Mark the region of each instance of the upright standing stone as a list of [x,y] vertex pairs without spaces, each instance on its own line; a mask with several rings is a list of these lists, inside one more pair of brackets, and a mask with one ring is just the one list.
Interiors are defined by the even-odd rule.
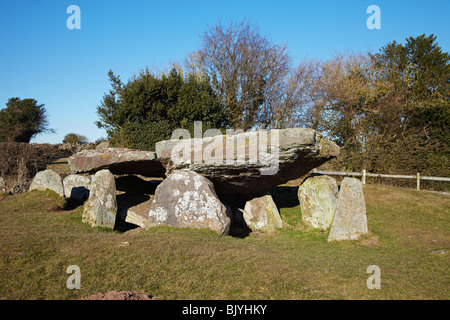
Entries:
[[84,176],[75,174],[71,174],[63,179],[64,191],[65,197],[74,199],[80,202],[86,201],[89,197],[89,192],[91,180],[88,176]]
[[209,180],[194,171],[186,170],[174,170],[170,176],[161,182],[156,189],[154,198],[150,207],[148,219],[148,227],[155,226],[164,225],[183,228],[208,228],[214,230],[220,235],[224,235],[228,233],[230,226],[230,213],[224,204],[222,204],[218,198],[213,185]]
[[314,176],[316,177],[311,177],[305,180],[298,190],[298,196],[301,208],[302,216],[302,221],[313,228],[318,228],[324,230],[329,229],[336,209],[338,194],[338,187],[335,179],[329,176]]
[[44,191],[45,189],[49,189],[55,191],[59,196],[64,197],[64,193],[63,184],[61,177],[59,174],[47,168],[46,170],[38,172],[35,176],[30,186],[29,190],[39,190]]
[[114,176],[109,170],[99,170],[94,176],[92,180],[89,198],[85,203],[83,212],[82,221],[89,224],[93,227],[105,227],[113,229],[115,224],[117,211],[116,190]]
[[262,196],[256,197],[246,202],[243,215],[245,221],[248,227],[253,231],[271,232],[275,231],[275,228],[281,228],[283,224],[282,220],[276,205],[273,200],[269,192],[265,192]]
[[357,240],[361,234],[364,234],[368,232],[365,201],[361,181],[355,178],[344,178],[341,184],[337,206],[328,237],[328,241],[338,240]]

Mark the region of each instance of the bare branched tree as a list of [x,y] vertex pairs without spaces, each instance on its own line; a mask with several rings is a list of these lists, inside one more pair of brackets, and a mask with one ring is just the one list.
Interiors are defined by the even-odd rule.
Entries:
[[219,93],[227,107],[232,126],[246,130],[253,127],[267,128],[284,126],[288,122],[285,118],[286,114],[293,114],[287,110],[293,108],[298,99],[294,97],[297,90],[292,71],[292,62],[285,45],[274,44],[261,34],[257,28],[244,20],[238,23],[233,22],[228,25],[218,24],[208,29],[202,37],[202,46],[200,50],[194,52],[187,58],[186,68],[200,78],[207,75],[213,80]]

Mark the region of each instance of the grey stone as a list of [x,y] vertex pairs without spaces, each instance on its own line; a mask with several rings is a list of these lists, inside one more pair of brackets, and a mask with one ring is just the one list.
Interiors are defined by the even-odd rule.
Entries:
[[39,190],[44,191],[42,190],[49,189],[55,191],[59,196],[64,197],[63,183],[60,175],[52,170],[46,168],[46,170],[38,172],[33,179],[31,184],[28,190]]
[[0,178],[0,193],[6,193],[6,185],[4,180],[1,176]]
[[82,202],[86,201],[89,197],[89,191],[91,182],[91,178],[87,176],[79,175],[75,174],[71,174],[63,179],[64,193],[66,198],[71,198],[77,201]]
[[325,230],[329,229],[335,213],[336,209],[338,194],[338,187],[335,179],[329,176],[314,176],[307,179],[299,186],[298,194],[302,215],[302,222],[311,227]]
[[104,149],[95,149],[83,150],[69,157],[68,162],[71,169],[74,173],[93,173],[106,168],[114,174],[139,174],[151,177],[163,177],[165,171],[159,160],[156,157],[156,152],[127,149],[125,148],[106,148]]
[[172,172],[169,177],[162,181],[156,189],[154,198],[151,204],[148,217],[148,227],[164,225],[182,228],[208,228],[215,231],[220,235],[224,235],[228,233],[230,226],[230,213],[225,205],[222,204],[218,198],[213,185],[209,180],[197,173],[187,170],[177,171]]
[[88,200],[85,203],[83,212],[82,221],[94,227],[100,226],[112,229],[114,228],[117,212],[116,190],[114,176],[109,170],[101,170],[96,173],[92,179],[90,193]]
[[361,181],[355,178],[347,178],[347,177],[342,180],[336,210],[330,229],[328,237],[328,241],[339,240],[357,240],[360,235],[368,233],[366,210],[364,195]]
[[150,196],[143,194],[129,194],[125,193],[117,196],[118,208],[118,217],[126,222],[131,223],[143,228],[146,228],[148,223],[148,216],[152,200]]
[[252,231],[271,232],[275,231],[275,228],[281,228],[283,224],[282,220],[277,207],[273,200],[271,195],[267,192],[264,193],[246,202],[243,214],[243,217],[247,225]]
[[103,150],[109,148],[110,148],[110,144],[109,141],[103,141],[99,143],[95,148],[95,149],[99,150]]
[[312,129],[304,128],[291,128],[278,130],[260,131],[223,135],[200,139],[168,140],[157,142],[156,147],[157,156],[169,174],[174,170],[186,169],[199,173],[212,181],[218,194],[254,193],[270,189],[272,187],[300,177],[306,174],[311,170],[339,155],[339,147],[334,143]]

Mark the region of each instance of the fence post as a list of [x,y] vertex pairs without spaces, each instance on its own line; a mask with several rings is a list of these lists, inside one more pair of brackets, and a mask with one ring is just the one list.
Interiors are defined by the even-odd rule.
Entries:
[[418,171],[417,176],[417,190],[420,190],[420,174]]
[[365,185],[366,181],[366,171],[364,168],[362,171],[362,184]]

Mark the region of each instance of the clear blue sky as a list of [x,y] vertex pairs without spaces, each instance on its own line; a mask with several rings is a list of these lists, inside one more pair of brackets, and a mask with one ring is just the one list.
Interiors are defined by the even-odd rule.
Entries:
[[[218,0],[148,1],[52,0],[0,0],[0,109],[4,107],[9,97],[33,98],[46,106],[50,128],[56,129],[56,134],[41,134],[31,141],[39,143],[60,143],[65,135],[72,132],[84,135],[91,141],[107,136],[104,131],[96,128],[96,107],[110,87],[106,74],[110,68],[125,81],[140,69],[147,67],[156,70],[164,70],[173,62],[182,61],[187,54],[200,47],[200,36],[211,26],[220,21],[226,22],[248,18],[250,22],[259,26],[261,32],[276,43],[286,43],[292,56],[297,63],[306,57],[327,59],[340,51],[377,51],[384,45],[394,40],[403,43],[406,37],[434,33],[442,49],[450,53],[450,29],[449,24],[450,0],[402,1],[361,0],[357,1],[245,0]],[[373,3],[381,8],[381,30],[369,30],[366,26],[366,21],[370,15],[365,11]],[[71,4],[81,7],[81,30],[69,30],[65,24],[70,15],[65,12]]]

